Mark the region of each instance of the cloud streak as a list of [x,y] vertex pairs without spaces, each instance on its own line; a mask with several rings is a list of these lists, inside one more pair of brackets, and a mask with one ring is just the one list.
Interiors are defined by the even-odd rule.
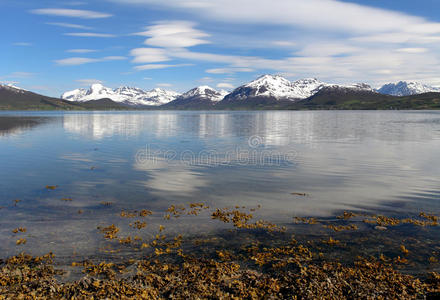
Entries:
[[60,66],[75,66],[92,63],[103,62],[110,61],[125,60],[126,58],[127,57],[119,56],[106,56],[108,57],[98,58],[94,58],[74,57],[57,60],[55,60],[55,63]]
[[405,28],[412,28],[419,33],[424,32],[438,33],[439,29],[437,23],[431,23],[420,17],[412,16],[394,11],[376,8],[368,6],[334,0],[279,0],[275,2],[271,0],[219,0],[215,1],[207,0],[170,0],[166,1],[158,0],[110,0],[119,3],[143,4],[154,5],[193,14],[205,19],[213,19],[226,22],[233,22],[239,24],[269,24],[299,26],[304,28],[356,33],[400,31]]
[[67,23],[53,22],[48,22],[44,24],[55,26],[67,28],[80,29],[89,30],[93,29],[92,27],[76,24]]
[[97,33],[87,32],[83,32],[81,33],[65,33],[64,35],[68,36],[79,37],[90,37],[107,38],[113,38],[117,36],[113,34]]
[[93,11],[85,10],[70,9],[50,8],[43,8],[41,9],[35,9],[30,11],[31,13],[41,15],[57,16],[64,17],[68,17],[88,19],[93,19],[108,18],[113,16],[111,14]]
[[29,47],[33,45],[32,43],[26,42],[17,42],[12,44],[15,46]]
[[167,55],[166,51],[164,49],[152,48],[137,48],[130,51],[130,55],[135,57],[132,61],[134,63],[153,63],[162,62],[170,60],[170,59]]
[[96,52],[99,50],[89,49],[68,49],[70,50],[66,50],[66,52],[71,53],[80,53],[82,54],[87,53],[91,53]]
[[203,44],[207,44],[210,42],[204,39],[210,36],[210,35],[194,28],[196,23],[184,21],[164,21],[151,26],[146,27],[146,31],[135,33],[135,35],[150,37],[144,41],[144,45],[168,48],[173,48],[190,47]]
[[145,64],[147,65],[143,65],[135,66],[134,69],[139,71],[148,70],[164,69],[169,68],[184,67],[188,66],[192,66],[194,64]]
[[103,82],[103,81],[96,79],[79,79],[74,81],[82,85],[83,86],[92,86],[90,85],[95,84],[97,83],[102,84]]

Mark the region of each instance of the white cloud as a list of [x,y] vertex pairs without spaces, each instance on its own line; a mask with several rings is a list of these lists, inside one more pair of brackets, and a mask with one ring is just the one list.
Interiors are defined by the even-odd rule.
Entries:
[[32,46],[32,43],[26,42],[17,42],[12,44],[15,46],[20,46],[27,47]]
[[423,53],[428,52],[429,49],[425,48],[401,48],[396,50],[397,52],[410,53]]
[[26,72],[14,72],[10,74],[6,77],[13,78],[27,78],[31,77],[35,75],[34,73]]
[[125,60],[126,58],[127,57],[119,56],[106,56],[108,57],[98,58],[93,58],[73,57],[64,59],[56,60],[55,61],[56,65],[66,66],[70,66],[81,65],[90,63],[103,62],[108,61]]
[[85,32],[81,33],[65,33],[64,35],[68,36],[81,37],[94,37],[107,38],[111,38],[116,37],[116,35],[110,34],[98,33]]
[[79,29],[90,30],[94,28],[86,26],[83,25],[67,23],[52,22],[48,22],[45,24],[50,25],[62,27],[69,28]]
[[69,17],[73,17],[86,19],[90,19],[107,18],[112,16],[111,14],[92,11],[87,10],[67,9],[49,8],[46,8],[42,9],[36,9],[29,11],[34,14],[45,15],[58,16]]
[[64,5],[75,6],[87,5],[87,2],[79,1],[68,1],[70,2],[65,2],[63,3]]
[[205,83],[213,82],[214,80],[214,78],[210,77],[206,76],[208,77],[205,77],[201,78],[197,81]]
[[87,53],[91,53],[96,52],[99,50],[89,49],[68,49],[70,50],[66,50],[66,52],[71,53],[82,53],[80,54]]
[[184,67],[186,66],[190,66],[193,64],[173,64],[175,65],[169,64],[149,64],[145,65],[142,65],[136,66],[133,68],[139,71],[146,70],[164,69],[167,68]]
[[109,61],[122,60],[126,60],[127,58],[123,56],[107,56],[103,58],[100,60],[105,61]]
[[294,54],[304,56],[331,56],[351,54],[358,52],[362,50],[362,48],[345,43],[325,42],[321,42],[317,43],[312,43],[305,46],[299,51]]
[[297,46],[297,43],[296,42],[288,41],[274,41],[273,40],[272,45],[282,47],[293,47]]
[[235,86],[229,83],[220,83],[215,87],[225,89],[233,89],[234,87]]
[[132,61],[134,63],[151,63],[162,62],[170,60],[170,59],[167,55],[165,50],[164,49],[152,48],[137,48],[130,51],[130,55],[135,57]]
[[367,43],[378,43],[399,44],[408,43],[425,44],[436,43],[440,42],[440,36],[426,35],[419,33],[410,33],[403,31],[399,32],[397,31],[395,32],[383,33],[370,35],[360,36],[352,38],[353,41]]
[[[430,21],[425,18],[396,11],[389,10],[337,0],[239,0],[166,0],[110,0],[123,3],[152,5],[189,15],[204,28],[215,28],[212,24],[221,28],[208,39],[214,46],[221,45],[221,49],[257,49],[249,46],[258,38],[261,45],[267,45],[267,49],[283,47],[294,52],[275,59],[253,56],[230,55],[191,51],[183,48],[190,47],[177,40],[174,45],[167,39],[152,43],[151,38],[164,36],[167,32],[158,30],[143,34],[149,37],[146,43],[163,48],[161,54],[166,60],[177,59],[192,62],[208,62],[217,64],[206,72],[213,74],[231,74],[248,69],[287,74],[293,77],[318,77],[323,80],[344,83],[359,81],[365,81],[375,84],[398,80],[418,80],[433,84],[439,82],[438,69],[440,62],[440,23]],[[254,31],[255,37],[250,37],[249,30],[254,25],[265,28],[264,32]],[[141,55],[132,54],[135,62]],[[196,37],[206,42],[208,37]],[[223,43],[231,40],[235,42]],[[146,29],[152,29],[155,25]]]
[[172,87],[173,85],[169,83],[159,83],[157,84],[156,85],[156,86],[161,87]]
[[197,45],[210,43],[208,41],[203,39],[210,35],[194,28],[195,24],[191,22],[181,21],[169,21],[167,22],[161,22],[151,26],[146,27],[147,31],[136,33],[136,35],[145,36],[150,37],[143,43],[150,46],[170,48],[192,47]]
[[73,57],[64,59],[56,60],[55,59],[56,64],[64,66],[68,66],[79,65],[90,63],[98,62],[101,60],[97,59],[89,58],[76,57]]
[[103,81],[95,79],[77,79],[79,80],[74,80],[79,83],[83,86],[91,86],[93,84],[97,83],[102,84],[103,82]]
[[422,18],[388,10],[362,5],[334,0],[279,0],[275,2],[271,0],[215,0],[200,0],[196,1],[190,0],[111,0],[119,3],[152,4],[193,14],[201,18],[231,22],[239,24],[269,24],[298,26],[311,29],[318,29],[328,31],[335,30],[343,32],[360,33],[397,31],[414,26],[418,32],[438,31],[437,23],[431,23]]
[[214,69],[209,69],[205,71],[206,73],[215,74],[231,74],[239,72],[254,72],[255,70],[251,68],[212,68]]

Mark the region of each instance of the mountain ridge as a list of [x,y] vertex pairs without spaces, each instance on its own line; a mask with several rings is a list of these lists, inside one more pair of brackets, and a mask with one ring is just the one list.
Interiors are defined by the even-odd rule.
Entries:
[[114,89],[108,88],[98,83],[90,85],[92,86],[88,89],[77,89],[63,93],[61,96],[62,99],[74,102],[85,102],[93,100],[110,99],[115,102],[136,106],[159,106],[172,101],[177,98],[180,94],[172,91],[168,91],[158,88],[148,91],[143,90],[139,88],[124,86]]
[[391,83],[383,85],[381,88],[377,90],[379,93],[384,94],[395,96],[406,96],[417,95],[432,92],[440,92],[440,88],[433,87],[428,85],[417,82],[400,81],[397,83]]
[[220,103],[229,92],[223,91],[218,91],[208,86],[199,86],[185,93],[178,97],[174,100],[166,104],[162,105],[163,108],[186,109],[195,109],[193,108],[202,109],[212,109],[219,101]]
[[[367,109],[437,109],[440,89],[421,84],[403,82],[385,85],[381,88],[376,90],[367,84],[361,83],[348,85],[334,84],[322,82],[315,78],[300,79],[292,82],[279,75],[263,75],[252,81],[242,85],[230,92],[216,90],[206,85],[194,88],[182,94],[159,89],[145,91],[139,88],[121,87],[114,89],[105,87],[101,84],[94,84],[88,89],[78,89],[64,93],[62,97],[70,100],[55,98],[39,95],[11,85],[0,85],[0,109],[54,109],[77,110],[118,110],[143,109],[215,110],[222,109],[228,110],[235,109]],[[386,93],[392,93],[404,96],[395,96]]]

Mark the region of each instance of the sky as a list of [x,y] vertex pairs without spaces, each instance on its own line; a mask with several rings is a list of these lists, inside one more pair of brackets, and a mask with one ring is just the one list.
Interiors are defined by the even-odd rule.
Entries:
[[440,0],[355,0],[349,1],[329,0],[87,0],[0,0],[1,26],[0,61],[0,83],[8,83],[46,95],[57,96],[68,90],[87,87],[94,83],[101,83],[108,87],[131,86],[148,90],[158,87],[182,93],[198,85],[208,85],[214,88],[230,90],[265,74],[279,74],[291,80],[314,77],[326,82],[343,84],[364,82],[376,87],[401,80],[418,81],[435,86],[440,85]]

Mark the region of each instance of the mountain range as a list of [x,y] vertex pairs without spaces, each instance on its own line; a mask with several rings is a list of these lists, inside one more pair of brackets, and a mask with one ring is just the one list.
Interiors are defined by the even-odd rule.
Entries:
[[249,83],[243,85],[230,92],[216,90],[208,86],[197,87],[183,94],[161,89],[155,89],[148,91],[131,87],[120,87],[116,89],[107,88],[101,84],[94,84],[88,89],[78,89],[64,93],[60,99],[43,96],[12,86],[0,85],[0,109],[13,109],[18,106],[18,109],[63,109],[97,109],[185,109],[189,110],[212,109],[435,109],[439,108],[440,88],[431,87],[420,83],[410,82],[399,82],[395,84],[387,84],[376,90],[364,83],[345,85],[325,83],[313,78],[303,79],[292,82],[280,76],[274,75],[264,75]]
[[387,84],[378,89],[378,92],[384,94],[396,96],[407,96],[420,94],[432,92],[440,92],[440,88],[429,86],[421,83],[415,82],[407,82],[401,81],[395,84],[393,83]]
[[85,102],[92,100],[109,99],[118,103],[122,103],[135,106],[159,106],[167,103],[177,98],[179,95],[178,93],[157,88],[150,91],[145,91],[141,89],[130,87],[122,87],[115,89],[105,87],[101,84],[96,83],[92,85],[89,89],[76,89],[72,91],[66,92],[60,98],[70,101]]

